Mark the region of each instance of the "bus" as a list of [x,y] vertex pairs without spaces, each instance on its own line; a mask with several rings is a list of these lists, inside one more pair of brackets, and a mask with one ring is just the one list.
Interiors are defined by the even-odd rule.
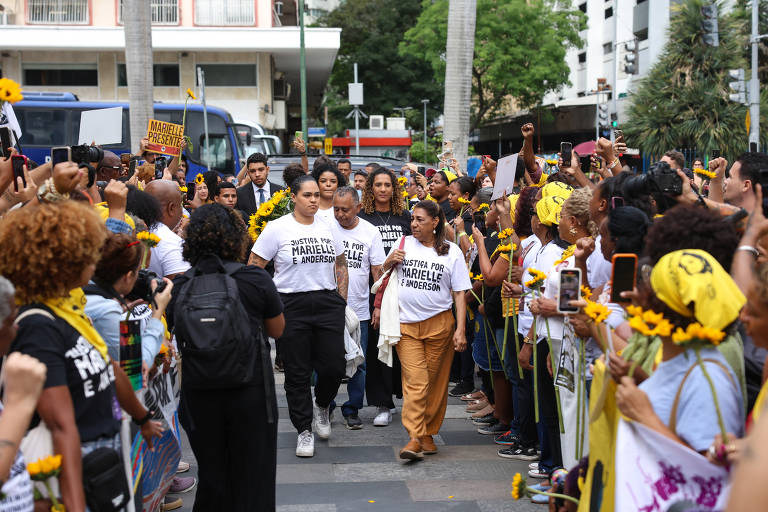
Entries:
[[[119,154],[138,150],[139,142],[130,140],[129,117],[129,104],[125,102],[102,102],[80,101],[73,93],[24,92],[25,99],[13,105],[22,133],[19,143],[25,155],[39,164],[49,161],[51,147],[77,145],[82,111],[115,107],[122,107],[122,143],[103,145],[103,149]],[[222,174],[237,174],[243,157],[241,145],[234,127],[231,115],[222,108],[207,106],[209,150],[209,163],[205,165],[201,156],[205,141],[202,105],[189,103],[187,109],[185,133],[191,138],[192,147],[185,150],[188,164],[187,181],[193,181],[196,174],[212,169]],[[155,102],[154,107],[154,119],[178,124],[182,124],[184,104]]]

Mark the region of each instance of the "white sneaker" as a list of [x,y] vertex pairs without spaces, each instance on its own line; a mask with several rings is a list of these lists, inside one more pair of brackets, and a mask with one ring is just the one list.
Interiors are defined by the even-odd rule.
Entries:
[[307,429],[298,435],[296,451],[296,456],[301,457],[313,457],[314,453],[314,434]]
[[529,464],[529,469],[532,470],[538,470],[539,463],[538,462],[534,462]]
[[328,407],[324,408],[320,407],[315,403],[313,403],[313,431],[317,434],[320,439],[329,439],[331,432],[331,425]]
[[378,407],[378,415],[374,418],[373,422],[374,426],[387,426],[391,423],[392,417],[392,413],[388,407]]

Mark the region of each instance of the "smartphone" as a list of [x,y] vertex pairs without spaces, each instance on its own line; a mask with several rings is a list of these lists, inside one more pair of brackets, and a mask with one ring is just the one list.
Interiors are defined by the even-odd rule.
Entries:
[[580,299],[581,274],[581,270],[577,268],[569,268],[560,270],[559,280],[558,297],[557,311],[565,314],[578,312],[579,308],[570,304],[570,302]]
[[561,142],[560,147],[560,151],[564,166],[569,167],[571,166],[572,152],[572,143],[568,142]]
[[711,159],[715,159],[720,157],[720,150],[718,149],[713,149],[711,152]]
[[71,148],[67,146],[62,147],[53,147],[51,150],[51,159],[52,167],[59,163],[66,162],[71,160]]
[[10,150],[13,146],[11,135],[11,131],[9,127],[2,127],[0,130],[0,152],[4,158],[8,158],[10,155]]
[[295,131],[295,139],[302,139],[303,141],[303,131]]
[[613,254],[612,263],[611,294],[610,299],[613,303],[627,302],[627,300],[621,297],[621,293],[627,291],[631,291],[635,288],[637,264],[637,256],[634,254],[620,254]]
[[418,166],[417,168],[417,172],[422,175],[425,175],[426,171],[426,167],[424,166]]
[[167,162],[166,157],[156,157],[155,162],[155,179],[159,180],[163,178],[164,171],[167,166]]
[[20,177],[22,180],[23,186],[25,189],[27,185],[24,173],[24,167],[27,163],[27,158],[22,155],[15,155],[11,157],[13,173],[14,178],[13,179],[14,189],[17,193],[19,191],[17,179]]
[[133,158],[128,162],[128,172],[129,176],[133,176],[135,172],[137,163],[137,159]]
[[195,187],[196,183],[194,181],[190,182],[187,182],[186,187],[187,187],[186,200],[190,201],[194,198],[195,194]]
[[615,141],[619,142],[624,142],[624,135],[622,130],[620,129],[615,129],[614,132],[614,137]]

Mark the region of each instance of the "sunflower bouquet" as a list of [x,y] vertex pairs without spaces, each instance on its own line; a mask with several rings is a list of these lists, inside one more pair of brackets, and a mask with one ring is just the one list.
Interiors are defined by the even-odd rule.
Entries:
[[[50,486],[49,479],[58,477],[61,471],[62,456],[60,455],[52,455],[27,464],[27,472],[29,473],[31,480],[38,482],[42,482],[52,503],[51,512],[65,512],[65,508],[63,504],[58,501]],[[38,496],[39,492],[35,489],[36,499],[42,499],[44,496]]]
[[649,374],[656,354],[661,346],[661,337],[670,336],[672,332],[672,324],[659,313],[649,310],[645,310],[636,306],[628,306],[627,311],[629,318],[629,325],[633,332],[628,341],[628,345],[621,354],[624,359],[632,362],[628,376],[632,377],[637,366],[641,366]]
[[[515,342],[516,358],[519,377],[523,378],[522,368],[517,358],[520,351],[519,338],[517,330],[517,321],[516,300],[513,298],[502,298],[502,310],[505,322],[504,327],[504,336],[502,344],[501,356],[501,360],[504,361],[506,354],[507,337],[510,317],[512,317]],[[507,228],[498,233],[500,244],[496,250],[501,254],[506,254],[508,262],[507,281],[511,283],[511,277],[513,265],[513,254],[517,250],[517,246],[512,241],[514,233],[513,229]]]
[[269,221],[279,218],[291,212],[292,208],[292,202],[290,196],[290,188],[274,193],[270,199],[261,204],[255,213],[250,216],[248,232],[253,242],[255,242],[263,231]]
[[141,261],[140,268],[146,268],[147,260],[149,254],[151,249],[157,246],[161,240],[159,236],[155,234],[148,231],[141,231],[136,234],[136,239],[144,245],[144,250]]
[[694,173],[710,180],[716,178],[717,174],[713,171],[709,171],[708,169],[700,168],[694,168],[693,171]]
[[14,104],[23,99],[20,85],[11,79],[5,78],[0,78],[0,108],[5,103]]

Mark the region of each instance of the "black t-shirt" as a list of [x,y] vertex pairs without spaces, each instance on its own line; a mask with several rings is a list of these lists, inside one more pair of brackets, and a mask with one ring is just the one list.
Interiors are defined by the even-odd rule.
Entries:
[[382,237],[385,255],[388,255],[393,245],[399,244],[401,237],[411,235],[411,217],[410,212],[404,210],[401,215],[395,215],[388,212],[383,212],[375,211],[371,214],[367,214],[364,210],[360,210],[359,217],[369,222],[378,228]]
[[450,205],[449,199],[446,199],[438,203],[440,207],[443,211],[447,222],[451,221],[457,216],[457,212],[452,209]]
[[[91,441],[101,437],[111,437],[119,432],[121,413],[116,398],[114,370],[111,363],[107,363],[96,348],[75,329],[63,319],[53,314],[53,320],[41,314],[32,314],[20,320],[18,333],[10,349],[35,357],[46,365],[47,369],[46,381],[43,387],[67,386],[71,395],[74,408],[74,415],[81,442]],[[20,314],[33,307],[42,309],[52,314],[50,310],[44,306],[37,304],[22,308]]]

